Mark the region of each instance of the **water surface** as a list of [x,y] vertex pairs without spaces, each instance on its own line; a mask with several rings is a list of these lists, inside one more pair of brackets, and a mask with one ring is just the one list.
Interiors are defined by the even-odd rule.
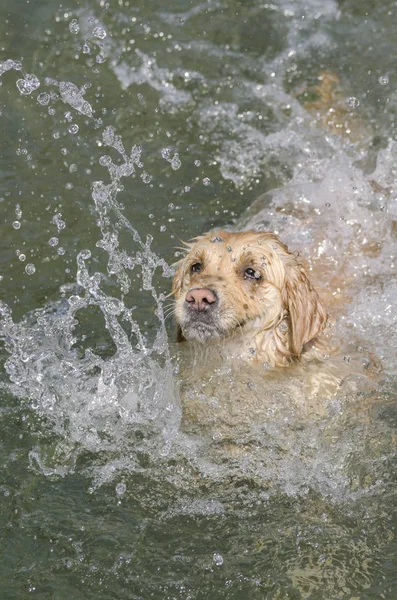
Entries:
[[[395,254],[396,216],[396,109],[395,56],[397,17],[394,2],[279,0],[273,3],[225,1],[77,2],[4,0],[0,10],[1,236],[1,432],[2,598],[78,599],[137,598],[363,599],[396,598],[396,304]],[[172,322],[163,313],[180,242],[214,227],[254,227],[274,230],[308,261],[319,288],[335,290],[343,280],[339,307],[331,310],[342,349],[332,368],[348,374],[332,397],[305,389],[301,373],[264,374],[263,385],[249,369],[216,365],[204,383],[187,371],[195,358],[174,342]],[[237,393],[219,395],[220,382],[229,390],[247,390],[247,409],[235,403]]]

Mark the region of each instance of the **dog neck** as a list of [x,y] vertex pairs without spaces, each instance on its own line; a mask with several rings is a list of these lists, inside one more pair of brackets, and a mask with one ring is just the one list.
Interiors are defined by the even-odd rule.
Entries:
[[276,367],[285,367],[294,362],[294,357],[289,348],[289,328],[285,319],[278,326],[263,330],[258,330],[255,323],[251,323],[242,331],[231,338],[224,341],[224,347],[227,354],[231,359],[241,359],[256,363],[260,363],[269,368]]

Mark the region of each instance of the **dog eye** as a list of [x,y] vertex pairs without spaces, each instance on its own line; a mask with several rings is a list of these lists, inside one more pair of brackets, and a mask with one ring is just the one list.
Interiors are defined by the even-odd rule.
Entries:
[[201,271],[202,269],[202,264],[198,262],[192,265],[190,271],[192,273],[197,273]]
[[250,279],[258,281],[262,278],[260,273],[254,269],[252,268],[247,268],[244,273],[244,278],[246,279]]

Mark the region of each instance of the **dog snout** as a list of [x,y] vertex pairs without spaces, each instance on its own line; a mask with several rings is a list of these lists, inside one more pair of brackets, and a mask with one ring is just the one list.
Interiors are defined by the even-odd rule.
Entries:
[[185,300],[188,304],[189,308],[198,312],[205,311],[209,309],[215,305],[217,301],[217,297],[214,292],[207,288],[199,288],[190,290],[187,294]]

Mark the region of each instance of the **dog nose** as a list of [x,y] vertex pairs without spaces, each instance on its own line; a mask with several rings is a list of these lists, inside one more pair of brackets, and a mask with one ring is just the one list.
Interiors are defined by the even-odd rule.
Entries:
[[217,298],[211,290],[207,288],[201,288],[190,290],[187,294],[185,300],[189,304],[191,309],[198,311],[203,311],[208,310],[210,306],[216,302]]

